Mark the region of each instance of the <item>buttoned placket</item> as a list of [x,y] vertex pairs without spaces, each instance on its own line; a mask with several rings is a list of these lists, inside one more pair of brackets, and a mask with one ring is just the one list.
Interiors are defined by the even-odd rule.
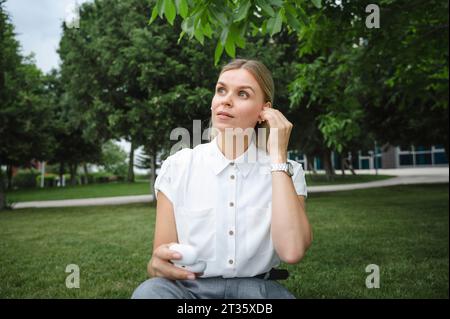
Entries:
[[237,170],[235,162],[230,162],[229,166],[227,170],[227,181],[229,192],[229,201],[228,208],[229,212],[228,216],[228,227],[227,231],[228,243],[228,249],[227,266],[230,270],[234,270],[236,266],[236,262],[235,258],[236,254],[236,210],[237,180]]

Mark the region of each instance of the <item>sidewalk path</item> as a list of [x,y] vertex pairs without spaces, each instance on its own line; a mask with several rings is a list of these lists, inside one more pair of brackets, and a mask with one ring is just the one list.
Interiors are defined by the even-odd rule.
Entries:
[[[362,183],[337,185],[309,186],[308,193],[330,192],[351,190],[400,185],[439,183],[449,183],[449,167],[440,167],[442,168],[392,169],[377,170],[379,174],[396,175],[396,177],[385,180]],[[153,195],[137,195],[135,196],[126,196],[82,199],[60,200],[43,201],[21,202],[13,204],[13,209],[28,208],[68,207],[81,206],[114,205],[137,203],[143,203],[152,202]],[[373,174],[375,173],[366,171],[356,171],[360,174]],[[339,174],[341,171],[335,171]]]

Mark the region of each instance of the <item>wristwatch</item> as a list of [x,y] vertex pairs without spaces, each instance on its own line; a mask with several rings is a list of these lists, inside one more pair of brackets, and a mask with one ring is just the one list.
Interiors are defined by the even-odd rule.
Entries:
[[271,172],[278,171],[283,171],[287,173],[288,175],[288,176],[292,177],[294,173],[293,167],[292,163],[288,162],[284,163],[272,163],[271,166]]

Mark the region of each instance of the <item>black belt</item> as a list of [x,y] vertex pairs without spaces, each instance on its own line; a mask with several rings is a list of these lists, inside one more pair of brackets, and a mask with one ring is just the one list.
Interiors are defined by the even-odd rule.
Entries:
[[289,273],[288,270],[282,269],[278,269],[272,268],[269,272],[261,274],[254,276],[254,278],[264,279],[269,280],[284,280],[288,278],[289,277]]

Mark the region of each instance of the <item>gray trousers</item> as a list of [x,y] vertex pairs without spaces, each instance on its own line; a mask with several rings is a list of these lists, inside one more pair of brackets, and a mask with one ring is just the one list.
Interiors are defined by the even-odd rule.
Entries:
[[132,295],[132,299],[296,299],[285,287],[275,281],[256,278],[224,278],[220,277],[198,278],[194,280],[177,280],[175,281],[160,277],[156,277],[147,280],[138,287]]

